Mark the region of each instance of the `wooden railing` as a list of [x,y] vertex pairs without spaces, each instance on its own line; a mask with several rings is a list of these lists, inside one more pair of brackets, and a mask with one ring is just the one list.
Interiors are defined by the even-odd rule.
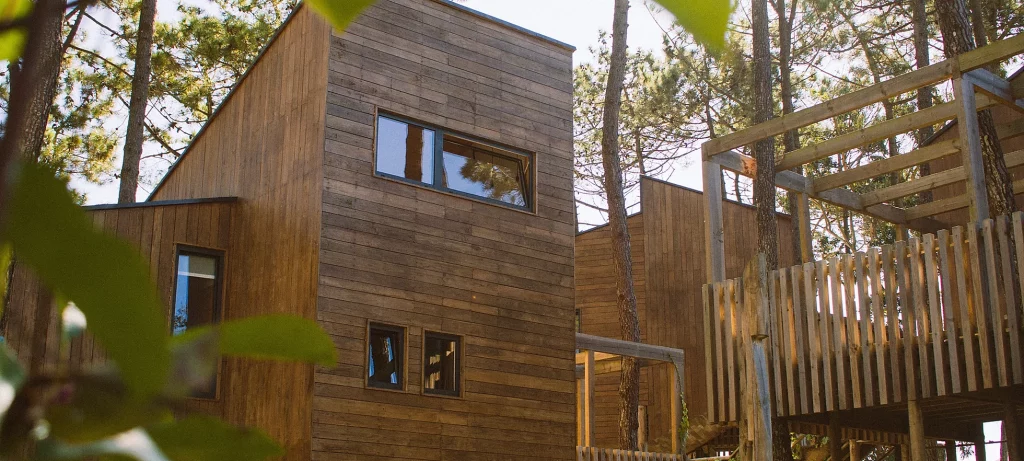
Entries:
[[[984,221],[979,227],[956,228],[861,252],[767,273],[767,305],[769,381],[775,416],[800,415],[888,404],[1024,383],[1021,341],[1021,301],[1024,273],[1015,269],[1014,260],[1024,262],[1024,216],[1019,212],[1010,217]],[[716,422],[738,421],[739,385],[746,365],[750,334],[745,313],[743,279],[735,279],[704,286],[707,378],[709,413]]]
[[578,446],[576,460],[579,461],[684,461],[687,459],[682,455],[656,453],[615,449],[586,447]]

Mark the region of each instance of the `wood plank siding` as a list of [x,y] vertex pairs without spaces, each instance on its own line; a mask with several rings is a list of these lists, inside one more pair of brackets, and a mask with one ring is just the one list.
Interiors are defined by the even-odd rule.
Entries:
[[[705,371],[702,287],[707,281],[704,257],[705,248],[703,227],[704,201],[701,192],[644,177],[641,183],[641,212],[630,217],[631,246],[643,341],[650,344],[683,349],[685,353],[685,394],[691,420],[696,424],[707,414],[707,396]],[[610,255],[610,235],[604,227],[578,234],[576,277],[577,301],[584,333],[619,338],[619,333]],[[728,277],[738,277],[756,252],[755,225],[755,210],[750,206],[728,201],[723,206]],[[666,449],[670,430],[671,371],[667,366],[659,365],[644,369],[641,404],[649,405],[647,409],[651,448]],[[613,447],[617,445],[618,373],[598,376],[595,401],[597,422],[595,432],[596,446]],[[780,264],[792,265],[791,243],[792,227],[789,216],[779,214]]]
[[[237,203],[230,199],[188,203],[88,210],[98,229],[118,236],[142,251],[143,258],[149,262],[151,274],[156,283],[160,299],[167,310],[167,319],[171,318],[171,310],[175,280],[177,249],[181,246],[197,247],[224,251],[226,262],[232,234],[232,212]],[[60,352],[59,311],[54,312],[48,322],[42,321],[39,306],[51,297],[25,265],[16,265],[11,285],[10,309],[5,309],[3,334],[6,342],[15,352],[23,365],[38,364],[53,368],[59,364],[69,364],[72,369],[104,361],[102,347],[88,334],[72,340],[64,354]],[[218,416],[222,414],[222,401],[202,400],[189,400],[186,405],[188,409]],[[225,362],[221,370],[220,389],[229,389],[236,364]],[[37,340],[46,345],[41,354],[34,353],[32,343]],[[45,338],[37,338],[36,333],[42,332],[45,327]]]
[[[316,315],[317,270],[327,74],[327,61],[330,27],[309,9],[300,6],[188,149],[151,198],[165,200],[228,195],[238,197],[231,247],[227,254],[225,271],[227,275],[225,319],[272,313],[289,313],[313,319]],[[312,404],[313,366],[250,360],[235,360],[230,386],[221,397],[222,416],[232,423],[258,427],[285,446],[288,460],[309,460],[312,443]]]
[[[574,456],[573,216],[571,110],[571,50],[445,2],[429,0],[380,0],[341,34],[335,33],[330,41],[317,318],[335,339],[342,360],[338,367],[315,371],[313,459],[517,460],[570,459]],[[537,163],[536,213],[528,213],[375,176],[373,162],[376,111],[382,111],[533,153]],[[394,391],[365,387],[367,323],[373,321],[407,328],[406,390]],[[422,347],[424,330],[463,337],[462,396],[455,398],[422,394]]]

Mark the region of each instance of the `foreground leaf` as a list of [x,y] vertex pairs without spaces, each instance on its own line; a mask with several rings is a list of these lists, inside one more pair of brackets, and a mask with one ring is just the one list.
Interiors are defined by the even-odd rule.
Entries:
[[155,286],[139,253],[124,241],[98,231],[82,209],[76,205],[66,187],[49,171],[38,165],[21,165],[19,176],[14,183],[4,237],[10,241],[20,261],[34,269],[36,273],[51,289],[66,296],[78,306],[88,319],[89,329],[116,363],[130,388],[144,396],[159,391],[166,380],[170,360],[167,344],[166,324]]
[[[0,61],[12,61],[20,57],[27,37],[27,30],[23,27],[19,27],[4,32],[0,32]],[[7,23],[17,19],[26,17],[32,8],[32,4],[31,0],[0,0],[0,23]]]
[[220,356],[218,348],[216,331],[212,329],[203,329],[197,334],[183,335],[174,338],[171,345],[172,359],[170,378],[163,392],[164,396],[181,398],[191,396],[194,392],[206,389],[217,370],[217,366]]
[[259,431],[235,427],[213,418],[202,416],[192,416],[182,420],[154,425],[147,428],[149,435],[163,453],[172,461],[254,461],[284,454],[284,450],[271,439]]
[[293,360],[314,363],[325,366],[333,366],[337,359],[337,352],[331,339],[316,322],[298,316],[274,314],[228,321],[216,326],[194,329],[174,338],[175,345],[184,342],[190,342],[213,331],[217,333],[220,354],[275,360]]
[[113,372],[105,374],[95,374],[74,377],[61,391],[62,396],[58,398],[58,402],[47,409],[46,418],[50,425],[50,432],[53,437],[68,443],[81,443],[92,442],[117,435],[139,426],[155,423],[170,417],[170,412],[156,403],[133,398]]
[[342,31],[366,8],[375,3],[375,0],[308,0],[307,4],[312,7],[315,11],[326,18],[333,26],[337,31]]
[[0,420],[5,415],[13,401],[17,392],[25,382],[26,376],[25,371],[18,361],[13,352],[4,344],[0,344]]
[[721,50],[725,44],[725,36],[729,18],[735,4],[730,0],[656,0],[656,2],[674,15],[681,26],[707,47],[714,50]]
[[128,460],[151,461],[170,461],[160,450],[144,430],[136,428],[101,441],[85,444],[70,444],[49,438],[42,441],[37,444],[36,458],[42,461],[74,460],[97,458],[102,461],[124,461]]

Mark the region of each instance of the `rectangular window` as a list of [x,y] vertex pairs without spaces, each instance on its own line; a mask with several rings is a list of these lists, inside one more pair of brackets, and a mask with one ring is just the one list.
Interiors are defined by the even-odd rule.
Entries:
[[425,332],[424,346],[423,373],[424,381],[423,385],[424,393],[431,394],[458,396],[460,391],[460,356],[461,341],[459,337],[429,332]]
[[404,388],[404,351],[405,329],[400,327],[370,323],[369,332],[367,369],[368,367],[367,384],[372,387],[400,390]]
[[433,127],[428,127],[388,115],[379,115],[377,126],[375,169],[379,175],[425,185],[436,189],[528,211],[533,209],[532,196],[534,185],[532,155],[513,151],[452,133]]
[[[221,294],[220,280],[221,262],[220,254],[212,251],[195,249],[179,249],[178,254],[171,329],[174,335],[182,334],[190,329],[220,322]],[[217,379],[215,375],[206,386],[194,390],[193,396],[201,398],[216,398]]]

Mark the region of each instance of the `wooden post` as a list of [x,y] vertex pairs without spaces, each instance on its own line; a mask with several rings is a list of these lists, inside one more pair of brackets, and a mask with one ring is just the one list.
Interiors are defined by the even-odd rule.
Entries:
[[797,214],[794,218],[798,220],[799,226],[799,235],[792,238],[799,238],[801,253],[801,263],[814,262],[813,245],[813,235],[811,231],[809,197],[808,193],[798,193],[797,196],[798,203],[796,204]]
[[829,424],[827,433],[829,440],[829,448],[830,458],[833,460],[842,460],[842,441],[840,424],[839,423],[838,412],[831,412],[829,415]]
[[919,401],[915,399],[910,399],[908,403],[909,428],[911,459],[913,461],[927,461],[925,439],[923,423],[923,416]]
[[575,381],[576,401],[577,409],[576,413],[577,429],[577,446],[585,446],[584,441],[585,437],[584,432],[585,409],[585,405],[583,385],[583,380],[578,377]]
[[638,451],[647,451],[647,434],[648,430],[647,425],[647,407],[644,405],[638,405]]
[[984,429],[983,424],[978,424],[978,430],[977,435],[975,439],[975,458],[978,460],[983,460],[987,459],[987,450],[986,441],[984,433]]
[[974,85],[969,81],[959,78],[953,80],[955,98],[959,101],[958,110],[958,131],[961,140],[963,163],[966,175],[966,192],[970,200],[970,218],[972,223],[978,223],[989,217],[989,206],[988,202],[981,142],[979,134],[979,125],[977,113],[977,101]]
[[753,448],[750,454],[751,461],[773,461],[773,453],[771,421],[772,414],[766,348],[769,336],[768,295],[768,274],[766,258],[763,254],[758,254],[747,266],[744,275],[745,324],[750,336],[750,356],[747,381],[748,385],[746,391],[751,394],[743,400],[750,403],[745,416],[749,419]]
[[680,445],[680,426],[682,415],[682,407],[685,397],[684,377],[683,373],[684,367],[684,359],[681,353],[671,355],[672,377],[672,383],[671,390],[672,394],[671,405],[671,418],[672,454],[685,454],[685,445]]
[[583,445],[588,447],[593,446],[594,438],[594,416],[593,401],[595,381],[594,371],[595,363],[595,356],[593,350],[586,350],[586,359],[584,367],[584,382],[583,386],[584,392],[584,402],[583,435],[584,433]]
[[1006,401],[1004,408],[1003,431],[1005,435],[1005,440],[1009,460],[1021,460],[1024,455],[1024,446],[1022,446],[1020,420],[1017,413],[1018,409],[1015,401],[1011,398]]
[[862,460],[861,456],[860,443],[854,440],[850,440],[849,445],[849,449],[850,461],[860,461]]
[[722,282],[726,278],[725,263],[723,212],[722,171],[721,165],[708,161],[703,161],[703,175],[705,208],[704,212],[706,253],[706,268],[708,283]]
[[944,443],[944,448],[946,459],[948,461],[954,461],[958,459],[956,452],[956,445],[955,441],[951,440],[945,440]]

